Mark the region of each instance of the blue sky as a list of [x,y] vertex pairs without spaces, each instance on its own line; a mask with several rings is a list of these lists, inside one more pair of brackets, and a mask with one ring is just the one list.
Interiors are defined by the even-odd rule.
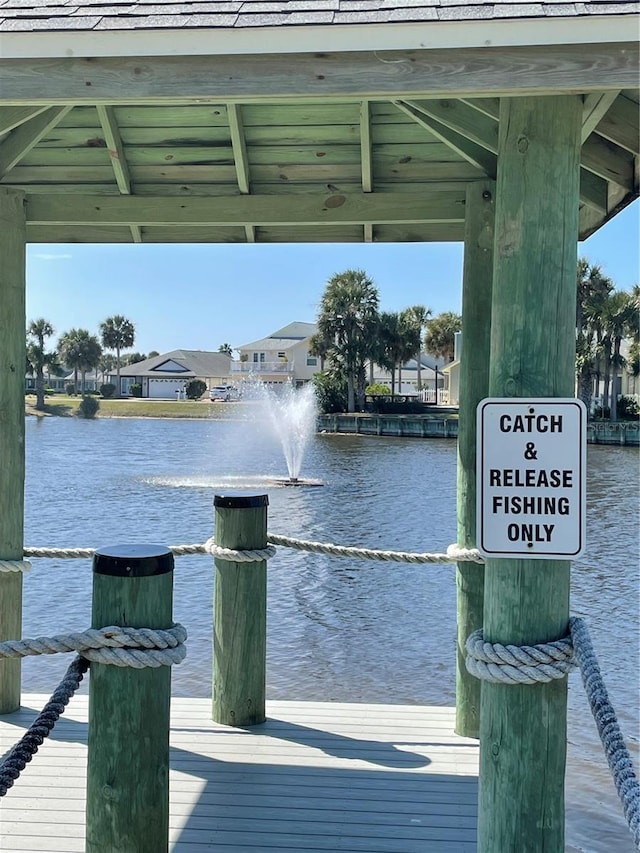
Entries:
[[[379,289],[381,310],[396,311],[413,304],[424,304],[435,313],[461,309],[462,244],[381,244],[247,245],[133,245],[31,244],[27,253],[27,320],[43,317],[52,323],[58,335],[76,326],[97,334],[99,324],[109,316],[120,313],[135,323],[137,351],[188,349],[216,350],[225,341],[235,347],[265,336],[292,321],[314,321],[327,280],[333,274],[348,268],[365,269]],[[639,279],[640,202],[634,203],[577,248],[579,255],[601,265],[619,289],[630,289]]]

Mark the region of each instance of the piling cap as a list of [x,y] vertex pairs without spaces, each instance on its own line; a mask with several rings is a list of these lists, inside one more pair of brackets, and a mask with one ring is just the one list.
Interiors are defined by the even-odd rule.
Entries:
[[252,495],[237,493],[228,493],[224,495],[215,495],[214,500],[214,507],[238,509],[245,508],[258,508],[268,506],[269,502],[268,495],[264,494],[258,495]]
[[100,548],[95,551],[93,559],[93,570],[95,574],[125,577],[144,577],[164,574],[174,571],[174,557],[171,551],[165,545],[145,544],[124,544]]

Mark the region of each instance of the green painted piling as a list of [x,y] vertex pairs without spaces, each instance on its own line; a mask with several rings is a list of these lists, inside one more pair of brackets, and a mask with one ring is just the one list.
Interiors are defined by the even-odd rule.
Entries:
[[[248,726],[265,722],[266,666],[266,630],[267,584],[266,561],[248,562],[233,562],[216,557],[214,587],[213,684],[212,715],[213,721],[234,726]],[[267,495],[243,495],[227,496],[217,495],[214,500],[216,545],[236,550],[264,549],[267,545]]]
[[[26,314],[25,309],[25,256],[26,234],[24,193],[0,186],[0,559],[21,560],[23,553],[24,484],[25,460],[24,391]],[[0,641],[20,638],[22,629],[22,572],[0,572]],[[0,713],[11,713],[20,707],[21,662],[16,658],[0,662]]]
[[[576,270],[578,226],[580,140],[582,101],[579,96],[535,96],[501,100],[494,261],[490,397],[571,397],[574,391]],[[545,684],[508,686],[484,682],[481,695],[479,813],[479,853],[564,853],[564,778],[566,751],[567,678]],[[568,630],[570,562],[559,560],[489,559],[485,569],[484,635],[487,642],[518,645],[548,642],[565,636]]]
[[[457,457],[457,542],[463,548],[474,548],[476,543],[476,409],[479,402],[488,395],[489,379],[492,283],[496,185],[492,180],[470,184],[467,188],[465,210],[465,237],[462,301],[463,326],[460,368],[459,411]],[[482,626],[484,591],[484,566],[470,562],[458,562],[456,572],[457,594],[457,665],[456,688],[456,732],[462,736],[479,738],[481,682],[467,672],[465,664],[465,642],[471,633]]]
[[[86,853],[161,853],[168,850],[169,728],[171,666],[137,669],[91,662],[90,677],[86,824]],[[92,627],[112,626],[164,629],[172,627],[173,554],[163,546],[133,546],[100,549],[94,556]]]

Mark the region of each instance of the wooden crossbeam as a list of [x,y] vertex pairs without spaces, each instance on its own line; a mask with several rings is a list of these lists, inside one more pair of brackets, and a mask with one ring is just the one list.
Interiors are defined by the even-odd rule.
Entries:
[[452,192],[431,192],[427,198],[423,192],[396,193],[304,194],[289,196],[261,195],[244,195],[224,197],[186,197],[176,201],[176,197],[108,196],[36,194],[27,194],[27,224],[32,225],[99,225],[128,226],[132,223],[142,226],[201,226],[288,225],[292,226],[344,224],[361,225],[416,223],[451,223],[464,221],[464,183],[459,190]]
[[466,97],[555,94],[636,88],[640,55],[633,32],[628,42],[590,45],[588,51],[582,44],[450,49],[339,52],[245,55],[210,55],[159,57],[80,57],[53,59],[0,59],[3,103],[21,105],[28,103],[97,103],[124,104],[206,102],[276,98],[385,98]]
[[403,101],[393,101],[396,107],[435,136],[464,159],[481,170],[487,178],[495,178],[497,170],[497,157],[492,152],[472,141],[462,134],[446,126],[440,121],[428,116],[409,102]]
[[362,187],[363,192],[373,192],[372,147],[369,101],[363,100],[360,105],[360,137],[361,159]]
[[66,105],[49,108],[15,129],[0,146],[0,177],[4,176],[20,162],[38,142],[50,132],[73,107]]

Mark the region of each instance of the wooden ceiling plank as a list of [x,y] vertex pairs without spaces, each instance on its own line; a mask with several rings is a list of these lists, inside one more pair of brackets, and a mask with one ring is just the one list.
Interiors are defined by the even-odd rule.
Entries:
[[608,111],[619,95],[619,91],[614,90],[600,93],[590,93],[584,97],[581,137],[582,144],[588,138]]
[[49,108],[12,131],[0,147],[0,177],[4,176],[20,162],[43,137],[47,135],[73,107],[66,105]]
[[9,132],[45,111],[49,107],[45,106],[24,106],[22,107],[0,107],[0,135]]
[[405,193],[377,193],[327,194],[319,192],[313,196],[306,194],[282,196],[272,195],[243,195],[216,198],[186,197],[176,206],[175,197],[108,196],[89,196],[75,195],[67,197],[57,194],[27,195],[27,222],[31,225],[129,225],[133,223],[143,226],[244,226],[249,223],[256,225],[350,224],[357,225],[385,223],[444,222],[464,221],[464,203],[459,193],[433,194],[427,195],[423,192]]
[[97,110],[100,122],[107,146],[109,156],[119,190],[124,194],[131,194],[131,183],[128,165],[115,114],[113,107],[97,105]]
[[227,110],[233,154],[237,176],[238,186],[241,193],[246,194],[250,193],[250,181],[249,168],[241,107],[235,104],[229,104]]
[[632,156],[625,150],[593,133],[582,145],[581,165],[593,173],[610,182],[614,182],[624,188],[629,192],[634,192],[634,165]]
[[363,192],[373,192],[373,187],[372,149],[371,126],[369,104],[367,100],[362,100],[360,107],[360,154],[362,178],[362,188]]
[[597,133],[610,141],[632,153],[636,156],[640,155],[640,133],[638,104],[624,95],[620,95],[597,126]]
[[437,120],[427,116],[404,101],[394,101],[396,107],[435,135],[444,143],[468,162],[482,170],[487,177],[495,179],[497,170],[497,157],[489,151],[473,142],[458,132],[447,127]]
[[460,100],[452,99],[438,100],[414,101],[403,100],[403,102],[429,118],[433,119],[494,154],[498,153],[498,122],[482,113]]
[[[245,55],[209,55],[158,57],[80,57],[52,59],[0,59],[3,102],[21,106],[27,103],[108,103],[130,105],[197,102],[201,105],[227,100],[246,102],[254,99],[297,98],[329,98],[353,100],[364,98],[479,97],[487,96],[556,94],[636,88],[640,48],[630,32],[629,42],[590,45],[588,50],[581,44],[467,48],[456,50],[441,48],[423,51],[407,50]],[[407,73],[398,73],[399,63],[405,63]]]

